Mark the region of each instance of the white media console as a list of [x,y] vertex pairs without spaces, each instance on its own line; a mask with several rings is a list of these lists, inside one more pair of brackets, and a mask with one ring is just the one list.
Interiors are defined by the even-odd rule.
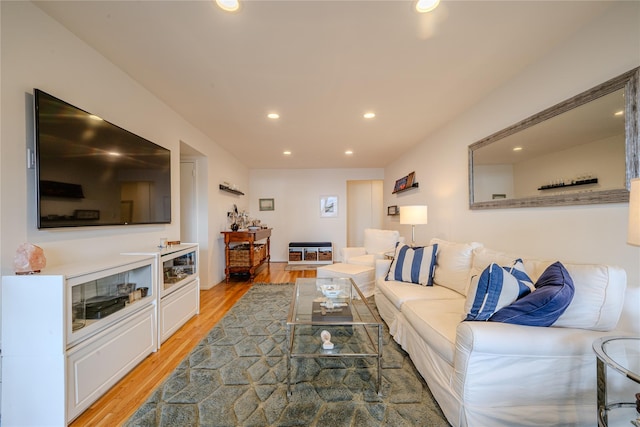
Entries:
[[3,276],[2,285],[2,424],[9,426],[64,426],[71,422],[148,355],[156,351],[159,345],[199,310],[198,244],[183,244],[153,252],[115,255],[95,264],[67,265],[44,270],[41,274]]

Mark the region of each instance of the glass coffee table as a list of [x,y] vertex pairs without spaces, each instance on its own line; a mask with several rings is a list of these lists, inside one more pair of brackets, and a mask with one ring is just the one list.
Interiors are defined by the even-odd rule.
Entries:
[[363,358],[376,358],[377,370],[376,392],[380,395],[383,327],[381,319],[372,309],[352,279],[348,278],[297,278],[287,320],[287,395],[291,395],[291,367],[293,358],[331,358],[340,357]]
[[640,337],[625,336],[602,337],[594,342],[593,347],[597,357],[597,404],[598,426],[603,427],[617,425],[633,425],[640,427],[640,393],[634,395],[640,388],[629,382],[631,392],[624,388],[625,397],[623,402],[609,402],[608,395],[612,392],[608,390],[607,375],[607,369],[611,368],[633,382],[640,385]]

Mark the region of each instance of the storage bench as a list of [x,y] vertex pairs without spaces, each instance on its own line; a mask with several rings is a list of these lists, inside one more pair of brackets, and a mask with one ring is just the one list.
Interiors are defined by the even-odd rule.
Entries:
[[333,264],[333,251],[331,242],[291,242],[289,245],[289,251],[288,264]]

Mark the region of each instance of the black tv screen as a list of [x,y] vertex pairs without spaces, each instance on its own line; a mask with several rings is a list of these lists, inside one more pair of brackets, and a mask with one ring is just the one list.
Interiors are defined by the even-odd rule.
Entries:
[[149,141],[42,91],[34,89],[35,118],[35,140],[38,229],[66,227],[139,224],[165,224],[171,222],[171,199],[170,150]]

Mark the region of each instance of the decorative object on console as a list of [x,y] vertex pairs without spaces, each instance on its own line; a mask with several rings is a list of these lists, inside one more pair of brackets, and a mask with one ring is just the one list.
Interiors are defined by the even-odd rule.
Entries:
[[399,214],[399,210],[397,205],[392,205],[394,206],[388,206],[387,211],[387,215],[391,215],[390,216]]
[[400,206],[400,224],[410,224],[412,227],[412,241],[411,245],[414,246],[415,244],[415,225],[423,225],[428,223],[428,207],[425,205],[418,205],[414,206]]
[[15,274],[30,274],[39,273],[46,265],[46,258],[42,249],[38,246],[28,243],[24,243],[18,246],[14,260],[14,268]]
[[631,180],[630,185],[629,217],[628,228],[628,238],[627,242],[631,245],[640,246],[640,178],[638,178]]
[[399,244],[396,249],[395,255],[390,267],[386,280],[394,280],[411,283],[419,284],[425,286],[432,286],[438,246],[437,244],[425,247],[413,247],[403,244]]
[[323,349],[333,349],[334,345],[331,341],[331,335],[327,330],[323,330],[321,333],[321,338],[323,342],[322,345]]

